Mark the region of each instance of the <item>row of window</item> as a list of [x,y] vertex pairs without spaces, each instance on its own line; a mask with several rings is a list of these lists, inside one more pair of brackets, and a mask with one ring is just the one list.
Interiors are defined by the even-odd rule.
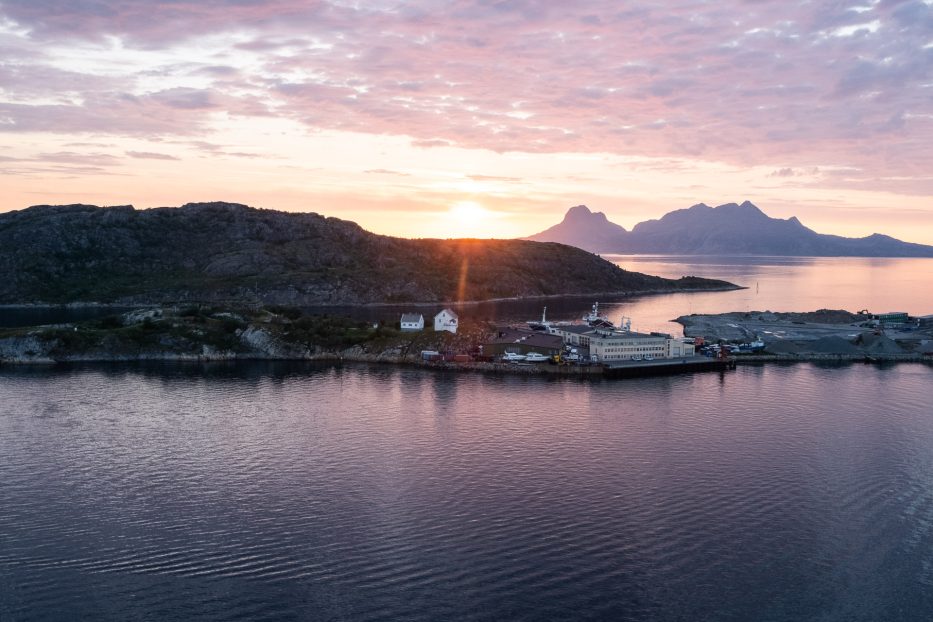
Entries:
[[604,352],[653,352],[661,352],[667,349],[663,346],[639,346],[637,347],[626,347],[608,348],[604,349]]

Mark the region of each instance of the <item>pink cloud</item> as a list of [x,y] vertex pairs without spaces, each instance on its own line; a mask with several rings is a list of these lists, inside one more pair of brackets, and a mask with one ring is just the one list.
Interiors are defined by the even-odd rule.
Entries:
[[152,152],[128,151],[127,150],[126,155],[132,158],[139,159],[164,160],[180,160],[180,158],[167,154]]
[[[929,163],[928,137],[933,131],[933,108],[929,95],[933,50],[929,46],[933,9],[923,1],[883,2],[861,12],[833,3],[795,5],[733,1],[624,4],[605,0],[584,3],[494,2],[473,1],[347,4],[304,0],[99,1],[53,0],[7,0],[0,5],[0,14],[29,32],[27,39],[6,43],[24,63],[0,67],[0,77],[14,92],[41,97],[67,90],[77,92],[79,103],[30,105],[0,100],[0,130],[85,131],[133,135],[194,134],[205,130],[208,114],[273,115],[298,121],[311,128],[409,136],[417,147],[452,145],[501,151],[577,151],[674,157],[693,156],[745,165],[787,163],[792,168],[827,162],[893,174],[911,170],[917,160]],[[43,46],[70,40],[101,41],[108,34],[142,50],[171,50],[193,39],[236,32],[229,47],[169,68],[167,78],[196,74],[210,83],[201,89],[173,86],[141,95],[133,80],[60,70],[42,56]]]

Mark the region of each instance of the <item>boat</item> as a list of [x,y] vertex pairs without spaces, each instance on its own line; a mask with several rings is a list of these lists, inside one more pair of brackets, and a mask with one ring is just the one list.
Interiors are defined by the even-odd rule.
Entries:
[[552,334],[558,334],[558,327],[572,325],[574,322],[562,321],[551,321],[546,319],[546,315],[547,307],[544,307],[541,318],[540,320],[532,320],[526,321],[526,324],[530,330]]
[[512,352],[505,352],[502,356],[502,361],[507,362],[517,362],[526,360],[526,356],[524,355]]
[[604,315],[599,315],[598,302],[595,302],[589,314],[585,315],[582,319],[590,326],[596,328],[606,328],[610,329],[614,328],[614,324]]
[[546,315],[547,307],[545,306],[542,313],[541,319],[540,321],[534,320],[530,320],[526,322],[529,328],[534,331],[549,332],[550,324],[546,319]]
[[548,361],[549,357],[543,354],[533,351],[526,354],[524,358],[526,362],[539,363]]

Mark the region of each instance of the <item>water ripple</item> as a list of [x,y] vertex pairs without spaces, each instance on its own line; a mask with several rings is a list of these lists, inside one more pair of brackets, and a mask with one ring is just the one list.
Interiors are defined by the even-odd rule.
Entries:
[[933,424],[927,412],[931,373],[922,366],[824,368],[816,366],[742,368],[733,373],[606,383],[434,374],[415,370],[256,366],[232,367],[221,373],[92,367],[49,373],[0,373],[0,616],[3,620],[104,619],[538,620],[543,619],[683,620],[873,620],[898,607],[906,620],[933,616]]

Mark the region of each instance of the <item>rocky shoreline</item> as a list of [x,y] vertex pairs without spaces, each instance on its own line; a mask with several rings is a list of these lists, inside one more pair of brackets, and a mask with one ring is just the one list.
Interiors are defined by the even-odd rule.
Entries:
[[[299,309],[279,308],[251,311],[196,307],[180,310],[150,307],[76,323],[0,329],[0,366],[81,363],[183,362],[192,363],[251,361],[292,361],[404,365],[428,369],[518,374],[594,376],[600,373],[601,367],[564,366],[494,362],[470,357],[488,337],[492,327],[480,322],[463,321],[457,335],[427,331],[408,333],[393,327],[328,316],[306,316]],[[801,319],[852,319],[846,312],[815,312],[816,314],[768,318],[764,312],[757,321],[773,324],[783,322],[803,333],[812,332],[811,344],[799,339],[791,349],[787,338],[769,337],[765,351],[735,355],[736,364],[815,362],[910,362],[933,363],[933,340],[926,340],[924,331],[911,333],[915,343],[908,347],[865,328],[861,347],[835,337],[827,340],[825,322],[813,328]],[[712,326],[721,325],[735,331],[736,314],[679,318],[689,337],[701,330],[708,335]],[[420,353],[425,350],[449,353],[448,361],[423,361]],[[851,323],[834,326],[834,330],[853,331]],[[845,351],[817,351],[827,344]],[[467,354],[467,360],[450,360],[454,354]],[[753,319],[744,317],[747,326]]]

